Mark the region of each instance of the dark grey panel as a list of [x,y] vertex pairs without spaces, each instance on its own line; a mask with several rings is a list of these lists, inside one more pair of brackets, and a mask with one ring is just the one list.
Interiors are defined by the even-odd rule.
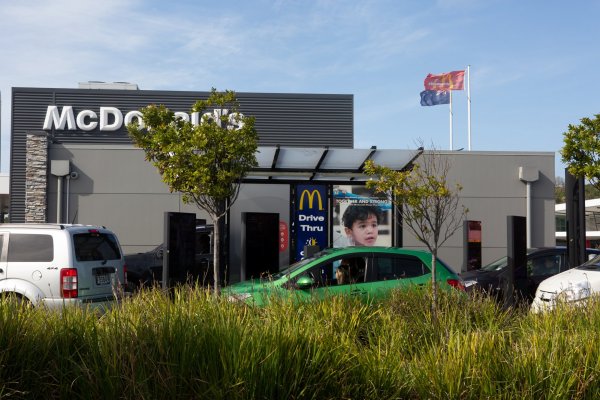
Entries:
[[26,153],[26,134],[29,132],[40,132],[42,128],[47,106],[53,102],[53,92],[38,93],[25,91],[26,92],[20,92],[13,89],[11,116],[11,128],[10,189],[10,209],[11,221],[16,222],[24,222],[25,208],[25,175]]
[[[82,110],[91,110],[98,113],[100,107],[116,107],[124,114],[130,111],[137,110],[149,104],[164,104],[174,111],[188,112],[196,100],[208,98],[209,92],[146,91],[141,90],[57,89],[51,88],[12,88],[11,159],[10,165],[11,175],[11,222],[24,222],[25,198],[25,156],[26,133],[42,129],[48,106],[56,104],[62,112],[62,107],[72,105],[75,115]],[[353,95],[301,94],[237,93],[241,112],[256,117],[256,127],[259,134],[259,144],[263,146],[308,146],[326,146],[348,148],[353,148]],[[117,131],[111,132],[91,131],[51,131],[55,141],[65,143],[96,143],[100,144],[131,143],[124,127]]]

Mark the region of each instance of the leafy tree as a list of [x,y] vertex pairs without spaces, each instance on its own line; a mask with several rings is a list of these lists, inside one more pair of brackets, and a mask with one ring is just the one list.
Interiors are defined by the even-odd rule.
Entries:
[[564,203],[566,202],[565,183],[564,178],[557,176],[555,179],[555,203],[557,204]]
[[254,125],[254,118],[240,115],[236,94],[232,91],[219,92],[213,88],[207,100],[198,100],[191,110],[201,115],[201,123],[197,125],[178,117],[163,105],[152,105],[142,108],[143,124],[130,124],[127,128],[135,146],[145,150],[146,160],[153,163],[172,192],[177,191],[182,193],[183,201],[187,203],[194,203],[209,214],[214,225],[214,292],[218,295],[220,279],[220,233],[219,222],[238,197],[241,179],[256,165],[257,135]]
[[396,205],[396,209],[402,220],[419,241],[423,243],[428,248],[432,255],[432,313],[436,315],[437,303],[436,262],[439,248],[461,227],[468,210],[463,206],[459,206],[459,192],[463,189],[459,184],[451,185],[448,181],[448,175],[450,168],[449,162],[434,151],[429,151],[421,155],[412,169],[404,171],[394,171],[387,167],[377,165],[370,160],[366,163],[365,171],[368,175],[376,176],[377,180],[367,181],[367,187],[374,189],[376,193],[384,193]]
[[600,114],[596,114],[594,119],[588,118],[581,118],[581,125],[575,125],[569,124],[568,129],[563,135],[564,146],[561,150],[562,161],[566,164],[569,171],[574,177],[582,177],[588,181],[591,185],[600,190]]
[[590,185],[585,185],[585,198],[588,199],[595,199],[600,198],[600,189],[597,187]]
[[[557,176],[555,179],[555,204],[566,203],[565,181],[563,177]],[[585,199],[596,199],[600,198],[600,189],[589,184],[586,184],[584,188],[585,194]]]

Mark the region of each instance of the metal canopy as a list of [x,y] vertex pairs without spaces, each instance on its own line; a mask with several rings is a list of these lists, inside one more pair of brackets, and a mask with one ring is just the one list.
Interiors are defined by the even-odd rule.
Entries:
[[406,168],[422,153],[423,149],[409,150],[395,150],[389,149],[379,150],[374,147],[367,149],[330,148],[326,147],[278,147],[259,147],[257,153],[258,167],[254,168],[244,179],[244,182],[287,181],[319,181],[342,182],[364,182],[371,178],[363,173],[365,162],[370,159],[379,165],[385,166],[395,170],[402,170]]

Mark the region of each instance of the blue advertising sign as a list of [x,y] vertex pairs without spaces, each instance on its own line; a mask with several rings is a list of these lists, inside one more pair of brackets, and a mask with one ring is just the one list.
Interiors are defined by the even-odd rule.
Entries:
[[296,208],[295,212],[296,240],[296,260],[301,260],[304,256],[304,245],[315,245],[322,249],[327,247],[328,232],[327,228],[328,222],[327,220],[328,210],[327,186],[323,185],[296,185]]

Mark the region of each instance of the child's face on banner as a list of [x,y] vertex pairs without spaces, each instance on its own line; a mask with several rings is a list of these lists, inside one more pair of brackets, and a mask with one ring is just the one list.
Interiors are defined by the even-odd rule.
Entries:
[[367,219],[354,221],[351,228],[345,228],[345,232],[348,237],[350,244],[358,246],[373,246],[377,240],[378,236],[378,221],[376,216],[370,213]]

